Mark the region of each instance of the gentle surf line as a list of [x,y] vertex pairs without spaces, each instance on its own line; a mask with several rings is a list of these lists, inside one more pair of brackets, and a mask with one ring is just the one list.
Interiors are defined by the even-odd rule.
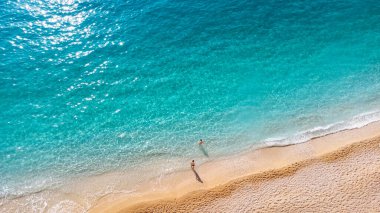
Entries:
[[202,178],[202,184],[194,180],[194,175],[189,171],[176,172],[169,175],[161,182],[161,190],[150,191],[151,187],[149,183],[139,189],[138,197],[132,194],[125,196],[119,196],[112,201],[102,200],[98,200],[96,204],[89,212],[100,212],[105,210],[116,211],[124,210],[138,204],[148,204],[152,202],[160,202],[181,198],[197,191],[209,190],[217,186],[227,184],[234,180],[245,177],[248,175],[257,174],[275,169],[279,169],[295,163],[309,159],[316,158],[323,155],[334,152],[352,144],[372,138],[380,136],[380,121],[372,122],[360,128],[346,130],[313,139],[306,143],[296,144],[283,147],[269,147],[238,154],[207,162],[199,166],[197,172]]

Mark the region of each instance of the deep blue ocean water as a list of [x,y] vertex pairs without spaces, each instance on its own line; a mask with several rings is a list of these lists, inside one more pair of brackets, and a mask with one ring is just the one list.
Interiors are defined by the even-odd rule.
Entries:
[[11,196],[36,191],[70,177],[99,174],[117,170],[128,171],[162,159],[170,163],[173,156],[187,167],[190,158],[207,160],[195,145],[201,137],[206,141],[210,159],[245,150],[254,146],[279,145],[302,142],[314,137],[348,128],[353,128],[379,119],[380,101],[380,3],[374,0],[355,0],[277,1],[273,0],[231,1],[137,1],[115,0],[93,1],[89,0],[9,1],[0,1],[0,197]]

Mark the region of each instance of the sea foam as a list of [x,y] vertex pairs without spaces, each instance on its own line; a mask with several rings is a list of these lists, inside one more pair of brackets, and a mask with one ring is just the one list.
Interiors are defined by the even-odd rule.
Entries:
[[285,138],[269,138],[263,141],[264,146],[272,147],[273,146],[286,146],[294,144],[303,143],[308,141],[312,139],[324,136],[346,130],[349,130],[359,128],[380,120],[380,111],[372,111],[374,112],[363,113],[355,116],[349,120],[337,122],[326,126],[312,128],[312,129],[298,133],[292,136]]

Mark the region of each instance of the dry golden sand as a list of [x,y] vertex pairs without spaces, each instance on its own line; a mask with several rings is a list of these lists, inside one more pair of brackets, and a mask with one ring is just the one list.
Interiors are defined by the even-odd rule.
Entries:
[[307,160],[293,164],[285,168],[266,172],[239,179],[207,191],[194,192],[179,199],[141,204],[122,211],[125,212],[306,212],[380,212],[380,137],[363,142],[354,144],[335,152],[316,159]]
[[[180,174],[174,174],[166,180],[174,184],[170,187],[158,192],[151,192],[147,191],[139,196],[130,197],[128,196],[114,197],[99,201],[97,205],[89,211],[98,212],[380,212],[380,126],[378,122],[360,129],[347,131],[316,139],[306,143],[292,146],[268,148],[255,151],[201,166],[198,171],[204,182],[203,184],[196,182],[193,175],[189,172]],[[188,180],[184,177],[193,177]]]

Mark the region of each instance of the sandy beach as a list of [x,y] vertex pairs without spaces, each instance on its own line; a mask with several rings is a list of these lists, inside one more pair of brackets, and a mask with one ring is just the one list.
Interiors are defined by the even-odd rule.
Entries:
[[378,185],[380,130],[380,47],[380,1],[339,0],[227,1],[143,1],[103,0],[15,1],[3,0],[0,7],[0,213],[29,212],[47,213],[184,212],[380,212]]
[[305,143],[282,147],[273,147],[250,150],[244,153],[209,162],[196,167],[197,176],[190,170],[171,174],[160,181],[160,187],[154,186],[158,182],[147,183],[135,193],[127,194],[109,195],[99,200],[89,212],[237,212],[287,212],[291,211],[302,212],[380,212],[380,154],[380,122],[375,122],[361,128],[344,131],[311,140]]

